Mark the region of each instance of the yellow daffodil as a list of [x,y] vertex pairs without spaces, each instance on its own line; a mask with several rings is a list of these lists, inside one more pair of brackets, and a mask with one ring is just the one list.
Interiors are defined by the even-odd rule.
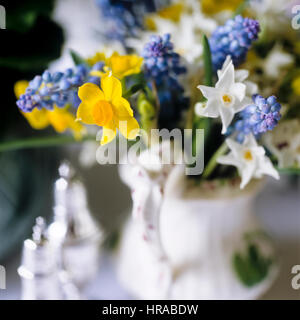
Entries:
[[[69,129],[71,130],[73,134],[76,139],[80,139],[84,131],[84,127],[80,123],[75,121],[75,116],[67,110],[69,108],[59,108],[55,106],[53,110],[40,109],[42,110],[35,109],[31,112],[21,112],[23,116],[27,119],[32,128],[39,130],[43,129],[51,125],[58,133],[62,133]],[[23,94],[28,86],[28,81],[22,80],[15,83],[14,89],[16,97],[19,98]]]
[[215,14],[220,12],[224,10],[228,10],[233,11],[242,3],[242,0],[202,0],[201,3],[201,5],[203,13],[208,14]]
[[176,3],[174,4],[169,6],[162,9],[158,11],[158,15],[163,18],[171,20],[175,22],[179,22],[181,15],[183,11],[184,7],[183,3]]
[[95,55],[87,59],[87,63],[92,66],[98,62],[102,62],[106,63],[106,56],[105,54],[101,52],[97,52],[96,54],[95,52]]
[[170,20],[176,23],[180,22],[181,15],[183,12],[184,7],[183,3],[179,2],[166,7],[160,10],[156,13],[147,15],[145,19],[145,24],[147,29],[149,30],[156,31],[157,27],[156,28],[155,17],[159,17],[165,19]]
[[112,55],[108,60],[107,64],[108,66],[111,70],[114,76],[115,76],[120,79],[121,79],[126,76],[139,73],[141,69],[142,61],[143,63],[143,58],[138,56],[139,55],[120,55],[116,52],[112,54]]
[[295,94],[299,96],[300,96],[300,76],[296,77],[292,82],[292,88]]
[[133,116],[133,112],[128,101],[122,97],[122,87],[120,81],[110,73],[104,75],[101,79],[101,86],[102,90],[96,85],[88,82],[79,88],[78,95],[82,102],[77,111],[77,119],[87,124],[102,126],[103,130],[101,144],[105,144],[110,142],[115,138],[117,129],[128,139],[135,139],[139,131],[139,124]]
[[[139,73],[141,69],[142,61],[143,63],[143,58],[136,55],[119,55],[116,51],[107,59],[103,53],[98,53],[92,58],[88,60],[89,64],[91,61],[94,63],[101,61],[105,63],[104,71],[111,71],[114,76],[120,79],[130,75]],[[104,72],[94,70],[89,73],[93,76],[103,77]]]

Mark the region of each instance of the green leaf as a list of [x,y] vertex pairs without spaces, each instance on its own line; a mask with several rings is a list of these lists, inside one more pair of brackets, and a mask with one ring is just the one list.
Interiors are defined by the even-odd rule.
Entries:
[[84,58],[81,57],[78,53],[71,49],[70,50],[70,54],[73,61],[75,65],[86,64],[87,64],[87,63]]
[[52,135],[54,136],[35,137],[17,140],[13,140],[5,141],[0,143],[0,152],[12,151],[22,149],[35,148],[50,147],[68,144],[75,143],[79,143],[83,141],[90,140],[96,140],[95,136],[85,136],[80,140],[76,140],[73,136],[69,135]]
[[212,60],[210,46],[207,38],[206,35],[204,35],[202,40],[204,53],[203,55],[204,65],[205,76],[205,80],[204,82],[206,86],[212,86],[213,84],[213,75]]
[[[195,116],[193,120],[193,125],[192,130],[193,128],[192,143],[192,152],[193,156],[197,155],[202,150],[204,146],[200,146],[200,150],[197,150],[196,141],[195,137],[196,129],[203,129],[204,131],[204,135],[205,143],[210,135],[212,123],[212,119],[204,117],[197,117]],[[202,40],[204,52],[203,54],[204,68],[204,84],[207,86],[212,86],[213,84],[213,72],[211,54],[209,43],[207,38],[204,34]],[[204,98],[203,101],[205,100]]]
[[6,28],[11,31],[13,30],[24,34],[30,30],[35,24],[37,19],[41,16],[50,17],[54,7],[54,1],[52,0],[42,2],[39,0],[29,0],[25,1],[20,1],[16,4],[11,4],[7,7],[6,14],[7,14],[6,19]]
[[272,263],[272,258],[262,256],[259,250],[258,246],[253,243],[249,243],[245,254],[238,253],[234,253],[232,263],[233,263],[233,267],[238,277],[243,284],[248,287],[251,287],[261,282],[267,276],[270,267]]
[[137,83],[139,84],[135,84],[130,87],[123,95],[124,98],[127,99],[128,99],[133,95],[139,91],[144,89],[144,88],[143,84]]
[[236,9],[233,14],[233,18],[234,17],[238,15],[241,15],[243,12],[247,7],[249,3],[249,0],[246,0],[242,1]]

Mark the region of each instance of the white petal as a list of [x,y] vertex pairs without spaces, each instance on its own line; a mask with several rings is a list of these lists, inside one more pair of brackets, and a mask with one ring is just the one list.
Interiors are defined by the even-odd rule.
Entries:
[[206,108],[206,103],[200,102],[199,102],[195,104],[194,110],[196,115],[200,116],[204,116],[204,111]]
[[214,100],[208,100],[207,103],[207,116],[209,117],[216,118],[220,116],[220,105],[218,100],[212,99]]
[[235,73],[235,81],[239,82],[243,82],[244,80],[248,78],[249,74],[249,71],[244,69],[239,69],[241,70],[236,70]]
[[233,83],[230,89],[231,94],[233,94],[240,102],[244,99],[246,91],[246,85],[242,83],[238,82],[239,83]]
[[278,172],[274,167],[272,163],[269,158],[265,157],[264,157],[262,161],[260,161],[259,166],[256,173],[258,176],[262,176],[263,174],[271,176],[276,179],[278,180],[280,177]]
[[243,146],[241,144],[230,138],[227,138],[226,141],[226,143],[234,155],[235,157],[239,159],[240,157],[241,152],[243,148]]
[[243,102],[240,102],[236,101],[233,107],[235,112],[236,113],[241,111],[246,108],[246,107],[252,103],[252,100],[246,96],[242,101]]
[[232,63],[231,56],[229,55],[227,55],[222,67],[222,69],[217,71],[218,79],[222,76],[222,74],[226,69],[229,64]]
[[195,106],[195,113],[199,116],[203,116],[208,117],[215,118],[219,117],[219,106],[218,101],[214,100],[208,100],[206,104],[206,107],[203,107],[203,103],[197,103]]
[[230,62],[223,73],[222,72],[221,76],[215,86],[217,90],[218,89],[219,89],[227,91],[234,83],[234,67],[232,63],[233,62]]
[[253,148],[258,146],[257,142],[253,134],[251,133],[249,134],[245,137],[245,139],[243,145],[248,148]]
[[229,154],[224,156],[220,156],[217,160],[218,163],[225,165],[230,165],[238,167],[236,168],[241,168],[242,165],[240,161],[231,153]]
[[223,126],[222,129],[222,134],[225,134],[227,130],[228,127],[232,121],[234,116],[234,112],[233,112],[232,108],[228,107],[220,107],[219,110],[222,121]]
[[218,89],[217,91],[214,87],[212,87],[201,85],[197,86],[197,88],[202,92],[203,96],[209,100],[209,99],[214,98],[215,98],[217,93],[218,93]]
[[257,93],[258,92],[258,88],[257,84],[251,81],[245,81],[244,83],[246,86],[246,93],[248,96],[252,96],[252,95]]
[[241,179],[242,179],[240,187],[242,189],[249,183],[253,176],[255,172],[255,167],[254,163],[250,163],[249,165],[244,166],[244,168],[240,171]]

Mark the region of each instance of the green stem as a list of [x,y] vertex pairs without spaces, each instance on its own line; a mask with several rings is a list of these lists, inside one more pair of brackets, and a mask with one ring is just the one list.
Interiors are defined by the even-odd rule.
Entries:
[[218,165],[217,160],[220,156],[224,155],[228,149],[228,147],[225,141],[223,143],[217,150],[213,155],[206,166],[202,175],[202,178],[206,179],[207,178],[210,176],[216,167]]
[[42,137],[38,137],[23,139],[8,141],[7,141],[0,143],[0,152],[12,151],[22,149],[34,148],[51,147],[69,144],[76,143],[78,143],[89,140],[95,140],[95,136],[86,136],[81,139],[82,140],[77,140],[72,136],[60,135],[56,135],[54,136]]
[[275,166],[275,169],[280,173],[290,175],[300,175],[300,168],[295,167],[285,168],[280,168],[277,166]]

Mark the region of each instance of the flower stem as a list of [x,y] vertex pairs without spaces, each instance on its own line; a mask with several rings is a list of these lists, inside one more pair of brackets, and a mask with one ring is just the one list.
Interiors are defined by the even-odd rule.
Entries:
[[225,141],[224,141],[220,147],[218,148],[209,161],[203,172],[202,177],[202,178],[206,179],[207,178],[212,174],[216,167],[218,165],[217,160],[220,156],[225,154],[228,149],[228,147]]
[[158,91],[155,81],[156,80],[152,80],[151,83],[152,88],[156,103],[157,113],[158,116],[160,109],[160,102],[159,98]]
[[0,152],[12,151],[22,149],[34,148],[51,147],[69,144],[78,143],[89,140],[95,140],[95,136],[91,136],[89,135],[84,137],[80,140],[76,140],[73,136],[59,135],[54,136],[38,137],[23,139],[7,141],[0,143]]

